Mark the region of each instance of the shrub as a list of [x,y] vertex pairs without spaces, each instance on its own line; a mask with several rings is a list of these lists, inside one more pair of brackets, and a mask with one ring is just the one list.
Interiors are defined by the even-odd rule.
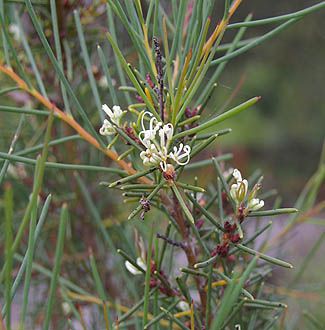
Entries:
[[[90,319],[96,329],[142,328],[197,329],[269,329],[279,327],[285,322],[286,299],[268,281],[274,270],[280,267],[291,269],[290,257],[267,253],[272,248],[282,244],[297,225],[313,217],[324,208],[324,203],[315,204],[318,189],[324,177],[323,163],[308,183],[293,208],[284,208],[274,192],[262,190],[263,175],[256,171],[247,180],[241,171],[230,167],[231,154],[220,154],[202,160],[202,153],[232,129],[218,129],[218,124],[253,107],[261,98],[256,96],[226,110],[213,109],[212,116],[208,114],[209,100],[215,89],[220,75],[229,61],[274,36],[306,15],[325,7],[324,2],[291,14],[253,21],[251,13],[243,22],[229,23],[242,1],[225,1],[223,17],[214,17],[214,1],[145,2],[138,1],[94,1],[82,8],[70,1],[57,2],[51,0],[49,7],[41,1],[26,0],[19,4],[0,2],[2,34],[1,82],[6,87],[0,93],[11,95],[10,104],[1,106],[0,111],[16,113],[19,121],[8,152],[1,152],[2,164],[0,179],[4,192],[3,199],[4,219],[1,240],[5,252],[0,277],[5,330],[11,329],[12,300],[22,291],[19,301],[19,327],[48,329],[89,328]],[[273,23],[277,27],[254,39],[243,39],[246,28]],[[270,216],[285,219],[287,225],[273,238],[266,234],[273,223],[262,220]],[[207,188],[200,185],[201,178],[192,176],[194,168],[204,175],[210,168],[214,171]],[[224,34],[231,29],[237,29],[232,42],[222,43]],[[319,322],[312,312],[305,311],[306,320],[318,327]],[[300,268],[287,289],[294,288],[304,269]],[[311,253],[315,253],[324,238],[322,234]],[[110,214],[106,220],[100,214]],[[39,295],[33,294],[39,287]]]

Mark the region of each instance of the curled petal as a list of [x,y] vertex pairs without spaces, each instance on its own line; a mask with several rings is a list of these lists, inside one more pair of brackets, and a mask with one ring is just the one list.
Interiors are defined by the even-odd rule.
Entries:
[[[152,140],[154,140],[156,136],[156,133],[162,125],[162,123],[157,120],[150,112],[147,111],[143,113],[141,120],[141,125],[143,130],[139,133],[139,138],[141,142],[144,146],[148,148]],[[146,129],[145,125],[144,124],[144,118],[147,114],[151,117],[149,125],[149,129]]]
[[144,119],[147,114],[149,117],[153,117],[150,120],[149,126],[149,130],[155,130],[157,131],[162,124],[161,122],[157,122],[159,121],[154,117],[152,113],[148,111],[146,111],[142,114],[141,121],[141,126],[143,131],[145,131],[147,130],[144,124]]
[[[187,164],[189,162],[190,158],[190,153],[191,149],[190,146],[186,145],[185,146],[181,143],[179,146],[179,148],[175,147],[173,148],[174,152],[175,153],[170,153],[169,156],[171,158],[179,165],[183,166]],[[180,160],[183,159],[186,158],[185,162]]]
[[[137,275],[142,273],[142,272],[128,261],[125,262],[125,267],[126,267],[128,271],[134,275]],[[146,271],[146,265],[144,261],[141,257],[138,257],[136,260],[136,264],[142,269],[145,271]]]
[[167,161],[161,161],[160,164],[160,166],[163,172],[166,172],[167,170],[168,166],[166,162]]
[[171,141],[173,136],[174,128],[172,124],[170,123],[167,124],[162,126],[159,130],[160,141],[160,145],[162,148],[164,147],[168,148],[168,146]]
[[117,115],[121,115],[122,113],[121,107],[117,105],[114,105],[113,108],[113,112]]
[[147,116],[147,113],[150,117],[154,116],[148,111],[146,111],[142,114],[141,121],[141,126],[143,131],[147,130],[146,129],[144,125],[144,118],[146,114]]
[[102,105],[102,110],[105,112],[112,122],[118,126],[120,126],[121,119],[125,112],[122,111],[120,107],[121,106],[115,105],[113,106],[113,110],[112,110],[105,104]]
[[128,261],[125,261],[125,266],[130,273],[134,275],[138,275],[142,273],[141,271],[134,266]]
[[140,158],[143,159],[146,157],[147,153],[146,151],[142,151],[140,154]]
[[112,116],[113,118],[113,113],[111,109],[106,105],[108,104],[104,104],[102,105],[102,109],[107,115],[107,116],[111,118]]
[[163,125],[162,122],[160,122],[154,117],[152,118],[151,118],[149,126],[150,130],[155,132],[156,133],[160,128]]
[[111,123],[106,119],[105,118],[102,126],[99,130],[99,133],[104,136],[106,136],[110,135],[115,134],[115,129]]
[[247,208],[251,211],[255,211],[263,207],[264,205],[264,201],[257,198],[254,198],[250,200],[247,206]]
[[174,130],[174,128],[172,124],[170,123],[169,123],[164,126],[165,128],[165,133],[167,137],[167,139],[171,140],[173,136]]
[[141,268],[146,271],[147,266],[146,265],[144,261],[141,257],[138,257],[136,261],[137,265]]
[[237,199],[237,194],[238,186],[237,184],[233,184],[231,187],[230,192],[230,196],[231,194],[232,199],[236,201]]
[[242,181],[242,178],[241,173],[238,169],[234,169],[233,173],[233,177],[234,177],[236,181]]
[[147,148],[152,144],[151,142],[155,137],[155,132],[153,132],[149,130],[144,130],[146,131],[141,131],[138,136],[142,144]]
[[184,150],[188,155],[191,151],[191,147],[189,145],[185,145],[184,148]]

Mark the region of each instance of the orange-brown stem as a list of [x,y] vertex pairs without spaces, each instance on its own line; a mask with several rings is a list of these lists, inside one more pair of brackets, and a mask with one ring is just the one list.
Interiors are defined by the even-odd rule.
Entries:
[[[20,78],[12,69],[4,65],[0,65],[0,71],[2,72],[15,81],[20,88],[34,97],[41,103],[49,110],[54,112],[55,116],[65,122],[70,126],[85,140],[99,150],[104,153],[115,162],[130,175],[135,174],[136,172],[131,165],[123,160],[118,160],[118,154],[111,150],[102,147],[96,139],[91,135],[71,116],[67,114],[52,103],[42,95],[34,88],[29,88],[25,81]],[[150,184],[152,181],[144,177],[138,179],[146,184]]]
[[222,33],[223,33],[226,28],[228,24],[230,19],[233,15],[239,6],[242,1],[243,0],[236,0],[230,8],[228,14],[228,16],[221,21],[216,27],[214,31],[208,40],[203,47],[202,56],[207,52],[209,52],[218,36]]

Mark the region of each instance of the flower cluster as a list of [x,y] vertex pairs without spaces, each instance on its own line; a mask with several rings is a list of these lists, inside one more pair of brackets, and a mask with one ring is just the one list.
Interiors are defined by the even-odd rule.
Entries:
[[[239,242],[242,238],[242,233],[240,223],[250,211],[256,211],[264,206],[264,201],[255,197],[261,185],[258,184],[254,186],[250,193],[248,193],[248,181],[242,178],[241,172],[237,169],[233,169],[232,175],[237,182],[231,185],[230,194],[231,197],[236,204],[236,208],[238,209],[238,213],[232,224],[230,221],[225,221],[224,226],[224,231],[222,236],[221,241],[215,248],[212,252],[212,256],[218,255],[222,257],[228,257],[229,248],[231,243],[235,244]],[[230,174],[226,173],[223,175],[227,176]]]
[[121,119],[125,113],[126,112],[121,110],[120,106],[114,105],[112,109],[111,109],[105,104],[103,105],[102,106],[102,110],[106,113],[110,120],[104,119],[103,125],[102,126],[99,131],[101,135],[108,136],[108,135],[112,135],[116,133],[116,130],[114,126],[115,125],[119,127],[121,126]]
[[[172,123],[164,124],[156,119],[151,113],[147,111],[142,116],[141,122],[142,130],[139,134],[139,138],[142,144],[145,146],[146,150],[141,152],[140,156],[145,166],[155,166],[160,165],[163,172],[166,172],[170,164],[167,164],[168,159],[171,159],[179,165],[185,165],[189,162],[191,149],[190,146],[180,143],[179,147],[173,146],[173,152],[169,152],[170,145],[172,141],[174,130]],[[149,128],[145,128],[144,122],[146,114],[150,117],[149,124]],[[157,139],[157,132],[159,137]]]
[[238,169],[234,169],[233,176],[237,183],[232,184],[230,191],[230,195],[235,202],[237,207],[245,209],[245,213],[252,211],[256,211],[264,206],[264,201],[259,199],[255,197],[261,185],[255,185],[251,192],[248,195],[248,182],[246,179],[242,179],[242,175]]
[[[130,129],[125,130],[127,135],[137,142],[142,144],[147,149],[139,154],[145,166],[160,166],[161,170],[165,173],[170,169],[173,169],[172,165],[167,163],[169,159],[182,166],[187,164],[189,162],[191,149],[189,145],[185,145],[181,142],[178,147],[174,146],[173,151],[169,151],[175,129],[171,123],[165,124],[154,117],[152,113],[145,111],[141,118],[141,126],[142,130],[138,135],[138,139]],[[101,135],[108,136],[116,133],[116,127],[121,127],[121,120],[125,112],[121,110],[120,106],[114,105],[111,110],[106,104],[102,105],[102,109],[110,119],[104,119],[103,124],[99,131]],[[146,115],[150,117],[149,122],[149,127],[146,128],[145,123],[144,123]]]

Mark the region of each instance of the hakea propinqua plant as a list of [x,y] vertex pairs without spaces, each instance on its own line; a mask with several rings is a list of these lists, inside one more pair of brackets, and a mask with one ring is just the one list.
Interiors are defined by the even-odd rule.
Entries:
[[[126,190],[124,197],[133,197],[132,201],[139,204],[127,219],[132,219],[138,215],[140,219],[151,220],[152,206],[164,212],[180,236],[180,241],[171,239],[168,235],[157,233],[157,237],[167,245],[179,248],[184,251],[187,258],[187,267],[182,270],[185,274],[193,274],[199,299],[195,301],[182,285],[186,286],[186,279],[180,278],[176,281],[166,276],[161,263],[157,264],[155,255],[145,258],[143,250],[133,263],[125,253],[121,254],[127,258],[125,266],[134,275],[146,274],[146,295],[149,289],[158,288],[163,295],[177,298],[195,310],[197,329],[207,326],[212,320],[210,314],[206,320],[208,294],[206,288],[209,282],[194,269],[201,267],[200,257],[211,256],[203,265],[216,265],[216,257],[227,258],[231,247],[247,249],[239,243],[244,239],[242,224],[246,217],[256,212],[264,206],[264,201],[256,197],[261,183],[255,184],[250,190],[247,180],[243,179],[239,170],[235,169],[229,179],[225,178],[216,159],[212,160],[218,171],[220,182],[224,185],[219,190],[221,194],[226,193],[224,200],[219,198],[219,208],[223,216],[219,218],[207,211],[199,202],[205,199],[202,188],[182,182],[181,176],[192,158],[203,150],[220,135],[231,132],[228,130],[201,135],[202,131],[254,105],[260,98],[256,97],[222,114],[202,123],[201,118],[205,105],[200,103],[192,111],[189,104],[198,90],[228,21],[238,6],[240,1],[235,1],[233,5],[226,9],[224,18],[206,42],[204,34],[208,33],[209,18],[202,33],[202,39],[196,53],[191,48],[181,64],[180,54],[177,54],[175,61],[179,62],[177,67],[171,63],[167,34],[166,19],[163,20],[164,42],[164,56],[157,37],[153,37],[152,42],[153,53],[149,51],[147,55],[150,70],[143,78],[136,68],[126,63],[111,35],[107,35],[113,48],[120,58],[122,64],[132,82],[136,98],[139,104],[129,104],[129,121],[121,122],[121,118],[126,111],[122,111],[119,105],[114,105],[111,110],[106,104],[102,107],[108,116],[99,131],[103,135],[115,135],[109,143],[109,149],[117,142],[119,137],[131,147],[121,156],[131,158],[134,165],[141,169],[139,174],[123,178],[107,186]],[[215,243],[203,240],[207,222],[200,216],[204,216],[218,234],[215,238]],[[295,209],[271,210],[272,214],[296,212]],[[142,176],[146,176],[151,182],[147,184],[135,183]],[[253,254],[262,257],[257,251],[245,250]],[[276,261],[287,267],[292,266],[286,262]],[[156,225],[152,224],[152,235],[156,230]],[[174,73],[170,74],[173,67]],[[119,9],[112,4],[113,8]]]
[[[295,13],[253,22],[250,14],[244,22],[229,24],[240,4],[241,0],[225,1],[223,17],[215,17],[214,1],[172,1],[170,15],[166,14],[165,1],[149,1],[145,12],[142,7],[145,1],[108,0],[106,6],[100,2],[67,16],[63,31],[59,30],[57,10],[62,24],[65,9],[68,13],[75,8],[68,0],[62,3],[50,0],[50,15],[52,20],[46,36],[40,19],[31,0],[25,0],[22,12],[28,14],[39,38],[35,42],[53,65],[53,72],[48,72],[49,62],[45,66],[49,76],[48,87],[41,78],[42,73],[36,64],[15,6],[11,4],[17,26],[8,30],[2,13],[0,17],[5,58],[1,59],[0,71],[14,82],[17,88],[31,96],[30,102],[44,106],[47,110],[4,108],[9,111],[49,117],[44,143],[31,148],[33,152],[42,149],[42,157],[35,160],[20,155],[13,154],[15,139],[8,153],[0,153],[6,162],[13,161],[36,165],[34,186],[28,207],[15,235],[10,230],[10,208],[6,209],[7,232],[6,260],[0,274],[0,284],[6,279],[5,306],[0,314],[5,317],[8,330],[10,326],[10,305],[26,267],[26,281],[20,325],[24,329],[32,268],[52,278],[44,316],[44,329],[49,329],[56,298],[60,300],[70,323],[75,319],[85,328],[80,301],[87,305],[97,304],[102,317],[99,328],[114,329],[250,329],[270,329],[286,306],[270,287],[264,293],[263,286],[275,266],[292,268],[292,264],[265,253],[292,229],[299,216],[296,208],[281,208],[278,201],[270,202],[273,192],[260,192],[262,177],[257,171],[246,181],[239,169],[230,169],[226,162],[232,158],[231,154],[219,155],[206,160],[198,159],[207,148],[215,150],[214,142],[224,135],[230,133],[231,129],[218,129],[218,124],[254,106],[261,98],[254,97],[222,113],[208,103],[227,62],[272,37],[302,17],[325,6],[323,2]],[[65,228],[69,218],[66,204],[62,207],[53,272],[32,262],[34,245],[43,224],[31,221],[31,233],[26,254],[20,248],[30,218],[36,219],[38,202],[46,167],[75,170],[74,178],[90,212],[91,223],[95,222],[105,245],[103,257],[114,260],[107,267],[116,272],[113,285],[101,279],[93,249],[89,249],[89,262],[85,278],[79,275],[66,279],[69,269],[60,277]],[[47,162],[48,148],[76,138],[76,136],[60,138],[50,141],[53,119],[64,121],[83,139],[111,160],[112,167]],[[124,207],[120,215],[112,215],[124,225],[114,227],[113,234],[104,226],[99,211],[77,170],[102,171],[117,177],[112,181],[102,183],[110,191],[99,196],[109,205],[118,204],[114,190],[119,189],[132,209]],[[251,219],[291,213],[289,223],[278,236],[269,241],[261,236],[272,223],[258,225],[253,233],[247,234]],[[103,25],[99,27],[102,46],[98,45],[95,54],[91,53],[84,34],[83,23],[96,29],[96,18],[104,14],[108,16],[108,30],[103,34]],[[72,25],[76,30],[85,67],[79,72],[73,72],[75,41],[72,48],[67,36]],[[261,37],[241,40],[247,27],[284,22]],[[314,179],[297,203],[298,207],[304,208],[304,200],[313,201],[319,180]],[[19,273],[12,287],[12,258],[18,250],[26,255],[23,259],[18,253]],[[132,55],[130,64],[121,48],[117,32],[124,36]],[[83,107],[76,81],[88,85],[87,104]],[[228,29],[240,29],[231,44],[222,44],[223,36]],[[207,187],[200,186],[207,167],[212,167],[215,172]],[[103,36],[107,37],[115,57],[105,55]],[[43,207],[41,219],[45,219],[51,199],[48,195]],[[5,188],[7,205],[13,205],[10,187]],[[53,93],[60,102],[48,99],[46,87]],[[16,48],[23,48],[27,55],[18,59]],[[189,175],[193,169],[201,169],[196,178]],[[255,239],[262,241],[260,250],[255,249]],[[91,62],[96,54],[99,62],[96,66]],[[226,51],[226,55],[218,56],[217,50]],[[116,285],[120,296],[110,289]],[[78,243],[87,237],[78,234]],[[117,222],[106,221],[108,228]],[[124,301],[128,307],[120,305],[117,301]],[[0,175],[0,183],[7,168]],[[33,71],[35,79],[28,77]],[[24,65],[31,65],[26,72]],[[132,239],[133,230],[137,235]]]

